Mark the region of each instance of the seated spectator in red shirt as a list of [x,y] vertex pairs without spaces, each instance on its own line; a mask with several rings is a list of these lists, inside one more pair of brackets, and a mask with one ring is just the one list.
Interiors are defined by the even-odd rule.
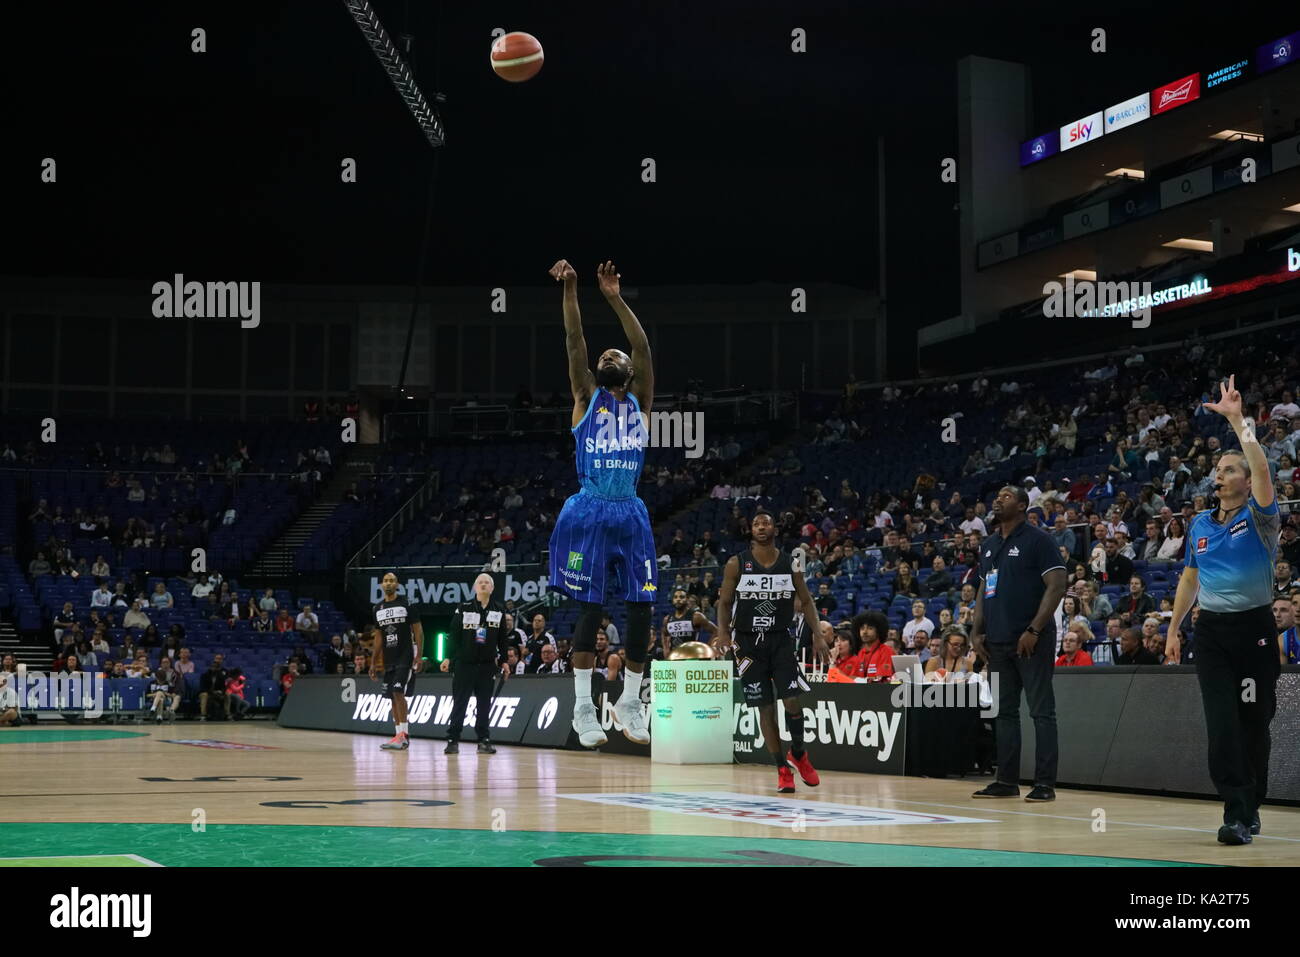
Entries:
[[280,681],[283,694],[287,696],[296,680],[299,675],[297,660],[291,660],[286,671],[281,677]]
[[287,609],[281,609],[278,614],[275,620],[275,630],[281,633],[294,630],[295,626],[295,620],[289,613]]
[[1080,631],[1084,628],[1080,623],[1073,623],[1062,638],[1062,652],[1056,661],[1056,667],[1081,666],[1093,666],[1093,661],[1089,653],[1082,648]]
[[874,682],[888,680],[893,674],[892,658],[897,652],[884,640],[889,632],[888,619],[880,612],[870,611],[861,613],[853,618],[853,630],[861,637],[862,645],[859,653],[860,661],[860,676]]
[[230,675],[227,679],[225,685],[228,699],[231,705],[231,716],[237,720],[244,717],[250,706],[245,697],[246,678],[242,673],[242,669],[236,668],[231,670]]
[[837,633],[833,649],[834,660],[832,666],[846,677],[856,678],[861,676],[862,659],[859,654],[860,648],[860,641],[856,639],[851,630]]

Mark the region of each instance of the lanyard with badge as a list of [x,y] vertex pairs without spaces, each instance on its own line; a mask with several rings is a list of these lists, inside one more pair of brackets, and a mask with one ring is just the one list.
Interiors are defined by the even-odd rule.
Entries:
[[992,566],[985,578],[984,596],[985,600],[991,599],[996,596],[997,583],[999,574],[996,566],[1000,560],[1004,552],[1010,543],[1010,538],[1003,538],[1002,544],[993,559]]
[[463,611],[463,627],[465,631],[474,630],[475,644],[485,644],[487,637],[487,628],[484,623],[482,614],[477,611],[472,612],[468,611]]

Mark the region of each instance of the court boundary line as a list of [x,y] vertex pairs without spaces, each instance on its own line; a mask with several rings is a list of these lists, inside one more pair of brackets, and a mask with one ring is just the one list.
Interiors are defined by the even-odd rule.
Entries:
[[[1113,821],[1108,818],[1106,823],[1108,827],[1112,824],[1168,830],[1181,830],[1209,834],[1217,834],[1217,828],[1196,828],[1187,826],[1154,824],[1138,822]],[[1029,811],[1014,811],[988,807],[989,814],[993,812],[1043,818],[1087,822],[1094,821],[1092,817],[1078,817],[1067,815],[1058,815]],[[987,810],[982,807],[973,807],[932,802],[895,800],[896,803],[969,810]],[[1253,836],[1253,840],[1272,840],[1296,843],[1300,843],[1300,838],[1292,838],[1261,834]]]
[[[130,853],[102,853],[98,854],[35,855],[28,855],[16,857],[0,857],[0,862],[10,861],[63,860],[75,858],[124,858],[134,860],[149,867],[164,867],[166,866],[139,855]],[[89,825],[116,823],[122,822],[81,822]],[[56,822],[2,822],[6,823],[58,823]]]

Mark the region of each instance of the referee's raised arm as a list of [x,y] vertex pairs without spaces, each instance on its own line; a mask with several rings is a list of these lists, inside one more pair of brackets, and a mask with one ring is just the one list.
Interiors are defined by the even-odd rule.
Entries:
[[[1235,374],[1230,376],[1226,383],[1221,383],[1221,397],[1218,403],[1205,402],[1203,406],[1224,416],[1234,430],[1249,468],[1251,493],[1256,503],[1265,508],[1273,504],[1275,497],[1271,474],[1266,457],[1251,427],[1246,424],[1243,413],[1243,401],[1240,392],[1235,389]],[[1221,483],[1215,483],[1217,489]]]

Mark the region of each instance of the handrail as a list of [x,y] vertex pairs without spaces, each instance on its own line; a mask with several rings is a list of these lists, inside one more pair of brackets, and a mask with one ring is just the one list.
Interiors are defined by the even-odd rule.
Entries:
[[[373,567],[356,565],[363,553],[374,554],[373,548],[378,540],[380,547],[392,541],[396,534],[404,529],[408,520],[423,508],[437,491],[440,484],[440,472],[435,471],[427,474],[426,480],[420,486],[395,512],[353,555],[346,564],[344,570],[345,583],[347,571]],[[387,535],[387,541],[379,541]]]

